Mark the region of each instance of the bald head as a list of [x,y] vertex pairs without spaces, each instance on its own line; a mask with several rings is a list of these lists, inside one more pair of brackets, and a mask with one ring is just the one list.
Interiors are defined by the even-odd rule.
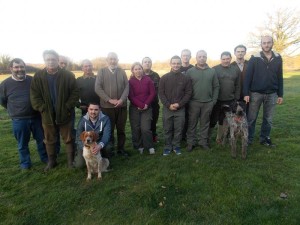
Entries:
[[206,51],[202,50],[199,50],[196,55],[197,66],[201,68],[205,67],[206,65],[207,58],[207,54]]

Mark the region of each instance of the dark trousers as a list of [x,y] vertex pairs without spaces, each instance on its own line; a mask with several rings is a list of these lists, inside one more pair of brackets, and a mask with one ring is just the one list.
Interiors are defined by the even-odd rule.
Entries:
[[110,118],[111,126],[111,141],[113,145],[114,143],[114,130],[116,126],[117,132],[117,146],[118,150],[124,150],[125,141],[126,137],[125,132],[125,127],[127,119],[127,107],[121,107],[119,108],[102,108],[102,112]]
[[182,130],[184,125],[185,119],[185,108],[182,108],[174,111],[170,110],[164,106],[163,109],[163,125],[165,141],[165,149],[173,150],[177,147],[180,147],[180,143],[182,138]]
[[158,135],[157,132],[157,124],[159,116],[159,113],[160,107],[158,102],[154,102],[151,104],[152,110],[152,117],[151,126],[152,136],[154,137]]
[[149,108],[146,110],[139,110],[134,106],[130,106],[129,111],[130,124],[131,126],[132,140],[133,146],[135,149],[142,148],[148,149],[153,148],[152,132],[151,131],[152,110],[153,109]]

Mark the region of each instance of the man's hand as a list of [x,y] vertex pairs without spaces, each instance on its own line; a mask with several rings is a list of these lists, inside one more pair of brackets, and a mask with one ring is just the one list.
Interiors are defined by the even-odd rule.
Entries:
[[177,109],[176,104],[175,106],[176,102],[175,104],[171,104],[169,107],[170,110],[172,111],[176,111]]
[[281,105],[283,102],[283,98],[282,97],[278,97],[277,102],[277,104]]
[[244,100],[246,103],[247,104],[248,104],[250,100],[250,96],[244,96]]
[[102,148],[100,144],[99,145],[95,145],[92,149],[92,152],[95,156],[99,151],[100,153],[101,148]]
[[179,104],[177,103],[175,103],[173,104],[176,109],[180,108],[179,107]]
[[119,100],[116,101],[115,107],[118,107],[122,106],[123,102],[120,98]]
[[116,99],[110,99],[108,102],[113,105],[115,106],[116,105],[118,100]]

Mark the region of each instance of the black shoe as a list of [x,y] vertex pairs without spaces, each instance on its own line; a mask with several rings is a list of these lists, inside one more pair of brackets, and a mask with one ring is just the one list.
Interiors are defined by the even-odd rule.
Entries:
[[125,149],[121,149],[117,151],[117,154],[121,156],[128,157],[129,157],[129,153],[124,150]]
[[194,146],[189,144],[186,149],[188,151],[186,152],[191,152],[193,150]]
[[270,138],[266,138],[264,141],[260,142],[260,144],[266,146],[266,147],[275,148],[276,146],[277,145],[273,144]]

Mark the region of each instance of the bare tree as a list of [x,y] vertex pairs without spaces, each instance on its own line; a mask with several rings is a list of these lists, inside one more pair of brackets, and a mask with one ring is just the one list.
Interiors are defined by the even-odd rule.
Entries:
[[8,55],[0,55],[0,74],[9,72],[9,64],[11,60],[11,57]]
[[262,27],[257,27],[257,31],[250,33],[250,37],[249,46],[251,48],[259,48],[260,44],[261,36],[267,33],[273,36],[274,44],[273,49],[283,55],[289,56],[297,52],[300,48],[300,13],[293,9],[278,9],[273,15],[267,14],[267,20]]

